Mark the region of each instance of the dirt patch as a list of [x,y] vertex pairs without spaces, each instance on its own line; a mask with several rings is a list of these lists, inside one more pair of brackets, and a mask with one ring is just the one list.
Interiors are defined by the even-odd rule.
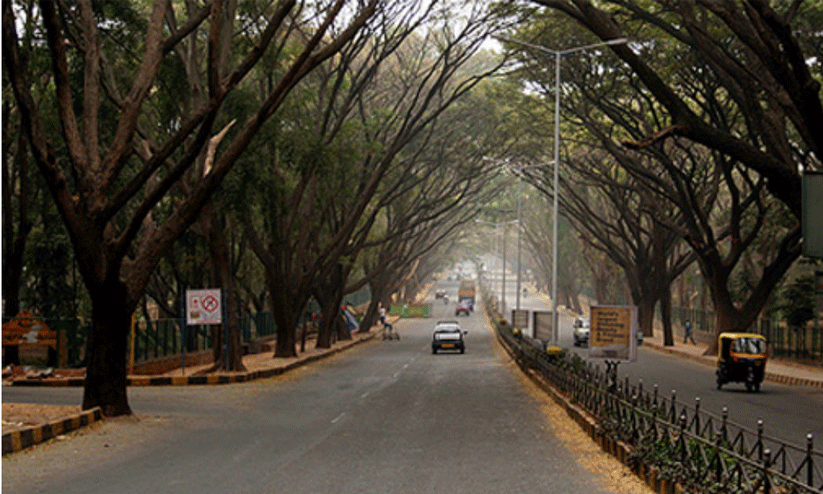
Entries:
[[31,404],[2,403],[2,432],[5,433],[47,423],[66,418],[70,416],[80,414],[82,410],[80,405],[53,405]]

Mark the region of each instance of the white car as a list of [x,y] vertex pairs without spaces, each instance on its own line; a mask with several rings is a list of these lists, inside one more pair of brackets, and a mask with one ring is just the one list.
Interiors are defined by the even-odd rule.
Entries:
[[432,339],[432,353],[435,354],[440,350],[446,349],[459,351],[461,354],[465,352],[465,342],[464,337],[468,332],[463,330],[457,321],[439,321],[435,327]]
[[575,320],[573,333],[574,343],[575,346],[579,346],[584,343],[588,345],[590,333],[590,320],[586,318],[579,318]]

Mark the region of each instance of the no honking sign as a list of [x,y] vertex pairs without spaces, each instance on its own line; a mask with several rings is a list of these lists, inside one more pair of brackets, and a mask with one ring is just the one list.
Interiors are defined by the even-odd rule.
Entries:
[[216,324],[222,324],[222,314],[221,289],[186,290],[186,315],[187,325]]

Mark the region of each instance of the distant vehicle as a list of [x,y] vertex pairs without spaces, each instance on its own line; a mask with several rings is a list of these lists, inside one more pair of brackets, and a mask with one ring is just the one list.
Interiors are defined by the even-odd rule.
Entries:
[[435,293],[435,298],[437,299],[444,298],[446,295],[446,290],[437,290]]
[[579,346],[584,343],[588,345],[590,334],[590,320],[585,318],[577,318],[574,323],[573,337],[575,346]]
[[463,299],[458,302],[455,309],[455,315],[456,317],[462,314],[469,316],[472,311],[473,307],[472,301],[468,299]]
[[465,352],[465,343],[464,336],[468,331],[463,331],[458,321],[447,320],[445,321],[438,321],[435,326],[432,339],[432,353],[435,354],[440,350],[457,350],[461,354]]
[[462,301],[466,299],[470,299],[473,305],[475,298],[475,281],[472,279],[465,279],[460,281],[458,296],[458,300]]

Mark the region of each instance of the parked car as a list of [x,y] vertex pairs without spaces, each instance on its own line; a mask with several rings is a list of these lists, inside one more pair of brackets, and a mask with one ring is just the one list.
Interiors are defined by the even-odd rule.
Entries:
[[579,346],[584,343],[588,345],[590,334],[590,320],[586,318],[577,318],[574,323],[573,337],[575,346]]
[[435,298],[438,299],[446,297],[446,290],[437,290],[435,293]]
[[456,317],[462,314],[469,316],[472,310],[472,304],[470,300],[466,299],[461,301],[456,305],[455,312]]
[[468,332],[463,330],[458,321],[446,320],[437,322],[434,329],[432,340],[432,353],[435,354],[440,350],[457,350],[461,354],[465,352],[465,342],[464,337]]

